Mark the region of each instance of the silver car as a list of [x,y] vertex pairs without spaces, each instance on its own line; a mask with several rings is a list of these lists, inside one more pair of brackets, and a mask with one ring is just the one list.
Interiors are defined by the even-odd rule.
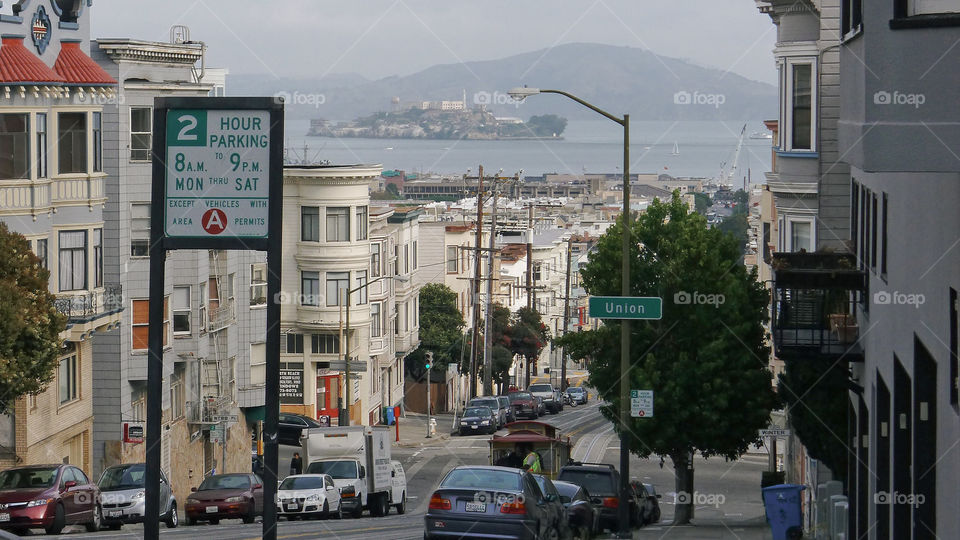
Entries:
[[[146,468],[144,463],[133,463],[108,467],[101,475],[98,485],[101,492],[102,526],[115,530],[120,529],[124,523],[142,523],[145,513],[145,472]],[[179,523],[178,508],[169,481],[161,470],[160,491],[161,518],[168,528],[176,528]]]
[[497,419],[497,429],[502,428],[507,422],[506,409],[503,408],[497,396],[483,397],[477,397],[470,400],[467,405],[468,408],[473,407],[489,407]]

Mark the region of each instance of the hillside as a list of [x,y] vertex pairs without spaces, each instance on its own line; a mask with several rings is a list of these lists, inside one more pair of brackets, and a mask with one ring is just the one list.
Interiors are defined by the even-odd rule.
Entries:
[[502,59],[433,66],[415,74],[367,80],[358,75],[333,75],[314,80],[307,76],[301,79],[274,79],[270,77],[230,76],[227,89],[230,95],[261,95],[279,92],[323,95],[321,99],[290,105],[288,111],[300,117],[321,117],[336,121],[344,121],[392,109],[391,100],[397,96],[401,102],[420,100],[460,100],[466,90],[468,105],[486,104],[497,116],[517,116],[527,118],[532,115],[554,114],[577,119],[589,118],[593,113],[570,101],[557,96],[536,97],[521,104],[512,103],[505,94],[508,89],[520,85],[562,89],[582,97],[616,114],[628,113],[636,120],[711,120],[774,118],[777,110],[776,87],[731,73],[695,65],[689,61],[657,55],[643,49],[593,44],[566,44],[549,49],[520,54]]

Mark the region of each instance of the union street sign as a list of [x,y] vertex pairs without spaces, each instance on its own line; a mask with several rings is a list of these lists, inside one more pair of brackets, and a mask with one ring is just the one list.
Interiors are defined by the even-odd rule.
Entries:
[[589,316],[593,318],[606,319],[624,319],[657,320],[662,319],[662,297],[620,297],[596,296],[589,298]]
[[168,109],[166,120],[166,132],[164,226],[165,236],[177,238],[266,238],[268,234],[269,210],[269,180],[271,143],[269,110]]

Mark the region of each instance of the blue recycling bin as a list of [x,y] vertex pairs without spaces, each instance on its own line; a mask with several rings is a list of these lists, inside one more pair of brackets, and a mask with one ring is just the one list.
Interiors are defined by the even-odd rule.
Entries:
[[387,425],[394,425],[396,421],[394,407],[386,407],[386,415]]
[[793,540],[801,538],[803,533],[802,508],[802,497],[801,492],[805,489],[805,485],[785,484],[766,487],[762,489],[763,497],[767,520],[771,528],[773,540]]

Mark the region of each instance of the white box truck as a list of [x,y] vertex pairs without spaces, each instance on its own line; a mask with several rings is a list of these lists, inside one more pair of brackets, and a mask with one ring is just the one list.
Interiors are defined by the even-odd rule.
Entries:
[[[364,508],[368,508],[372,516],[386,516],[391,505],[399,509],[405,507],[405,484],[401,490],[396,489],[396,477],[391,460],[391,433],[388,426],[346,426],[303,429],[300,440],[306,465],[304,472],[310,474],[331,474],[336,486],[340,488],[344,512],[359,518]],[[394,495],[398,491],[402,494]]]

